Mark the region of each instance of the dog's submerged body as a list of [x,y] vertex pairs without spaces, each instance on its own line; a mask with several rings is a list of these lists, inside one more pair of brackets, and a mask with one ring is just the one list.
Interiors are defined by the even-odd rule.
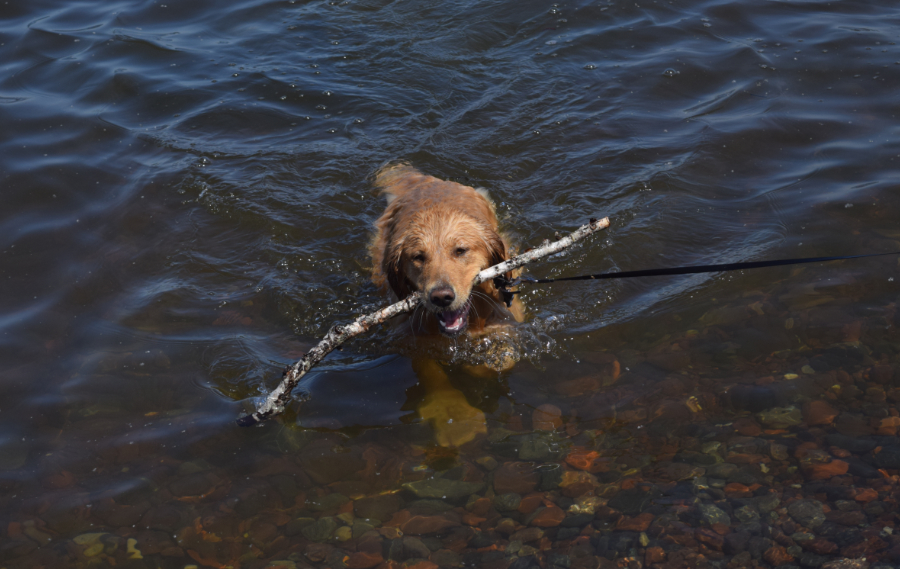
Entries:
[[507,259],[509,246],[499,231],[494,206],[483,191],[423,174],[404,163],[383,168],[376,176],[375,182],[388,198],[387,208],[376,224],[376,235],[371,248],[374,282],[401,299],[416,291],[423,292],[424,318],[411,318],[410,324],[416,334],[441,334],[453,337],[465,331],[479,333],[494,325],[524,320],[522,306],[516,299],[508,310],[492,282],[487,282],[473,287],[472,282],[480,271]]
[[[444,342],[463,333],[474,335],[487,334],[524,319],[523,307],[517,297],[507,309],[493,283],[487,282],[473,287],[474,278],[481,270],[508,259],[509,245],[499,231],[494,206],[483,191],[423,174],[407,164],[394,164],[381,169],[376,175],[375,183],[387,197],[388,206],[375,225],[376,234],[371,246],[373,265],[373,281],[383,289],[401,299],[416,291],[423,293],[420,305],[406,322],[416,339],[425,343]],[[423,355],[413,355],[412,366],[426,394],[415,405],[420,416],[434,425],[436,442],[444,446],[459,446],[486,432],[486,423],[484,413],[471,405],[460,391],[453,386],[444,365]],[[512,367],[514,360],[510,359],[498,366],[462,366],[469,373],[480,377],[496,379],[497,371]]]

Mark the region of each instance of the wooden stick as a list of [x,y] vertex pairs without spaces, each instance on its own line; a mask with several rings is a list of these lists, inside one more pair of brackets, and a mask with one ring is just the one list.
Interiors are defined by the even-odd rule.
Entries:
[[[323,339],[299,360],[286,370],[281,382],[260,404],[255,412],[238,419],[238,426],[253,426],[281,413],[291,396],[291,392],[297,385],[303,376],[329,353],[348,340],[369,330],[374,326],[382,323],[400,314],[413,311],[422,298],[417,291],[401,301],[370,314],[359,317],[351,324],[333,326]],[[594,219],[566,237],[554,242],[545,241],[542,245],[482,271],[475,278],[474,285],[493,279],[540,258],[560,252],[593,233],[609,226],[608,217],[599,220]]]

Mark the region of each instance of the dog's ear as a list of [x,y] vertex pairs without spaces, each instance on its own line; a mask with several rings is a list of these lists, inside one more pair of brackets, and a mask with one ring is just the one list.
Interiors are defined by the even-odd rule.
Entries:
[[410,284],[406,276],[403,264],[402,251],[401,246],[391,245],[385,253],[383,260],[382,271],[386,278],[389,285],[399,300],[403,300],[413,292],[413,288]]
[[[496,232],[490,229],[487,233],[486,242],[488,249],[488,253],[490,261],[488,266],[493,266],[507,260],[508,258],[506,246],[501,236]],[[507,273],[504,277],[511,279],[512,277],[511,273]]]

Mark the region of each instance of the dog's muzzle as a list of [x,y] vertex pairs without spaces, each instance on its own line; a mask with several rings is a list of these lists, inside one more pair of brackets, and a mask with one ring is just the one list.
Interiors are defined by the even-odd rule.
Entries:
[[467,302],[462,308],[452,311],[447,310],[435,313],[441,332],[446,335],[450,336],[454,336],[462,332],[466,329],[468,321],[469,305]]

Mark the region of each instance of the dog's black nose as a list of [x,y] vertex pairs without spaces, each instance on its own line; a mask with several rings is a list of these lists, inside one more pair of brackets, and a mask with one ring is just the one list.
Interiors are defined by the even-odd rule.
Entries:
[[441,307],[446,307],[451,305],[455,299],[455,295],[453,289],[448,286],[432,289],[430,295],[431,302],[435,305]]

